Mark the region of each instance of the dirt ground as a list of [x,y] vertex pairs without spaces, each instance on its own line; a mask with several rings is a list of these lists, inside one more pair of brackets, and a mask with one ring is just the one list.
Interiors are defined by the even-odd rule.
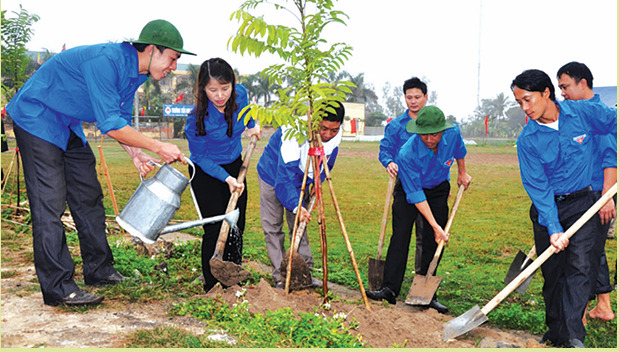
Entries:
[[[5,262],[1,270],[16,272],[11,277],[3,278],[1,284],[1,348],[37,347],[98,347],[115,348],[124,347],[125,335],[140,329],[150,329],[160,326],[172,326],[184,329],[195,335],[207,334],[212,338],[235,339],[207,329],[205,324],[191,317],[169,317],[166,313],[172,302],[157,301],[146,304],[140,303],[135,304],[105,301],[97,308],[83,313],[67,311],[44,305],[41,294],[34,286],[35,276],[34,266],[30,263],[11,265]],[[424,309],[407,305],[399,301],[395,307],[370,300],[371,312],[362,304],[347,303],[361,298],[360,292],[329,283],[329,289],[342,299],[331,301],[331,313],[345,313],[349,322],[353,317],[360,323],[357,333],[361,334],[367,346],[379,348],[399,346],[413,348],[431,347],[450,348],[469,348],[477,346],[502,347],[544,347],[536,342],[537,336],[517,331],[503,331],[484,325],[456,339],[444,342],[442,330],[444,323],[453,318],[430,309]],[[271,287],[265,280],[254,286],[246,286],[245,298],[249,301],[251,313],[270,311],[289,306],[295,312],[310,312],[322,303],[322,297],[312,290],[296,291],[287,296],[283,291]],[[204,297],[221,297],[230,304],[235,303],[238,285],[224,290],[217,286]],[[257,263],[244,263],[258,270],[268,270],[267,266]]]

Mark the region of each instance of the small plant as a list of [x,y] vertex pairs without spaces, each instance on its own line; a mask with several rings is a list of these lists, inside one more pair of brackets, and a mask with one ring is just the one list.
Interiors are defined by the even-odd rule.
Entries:
[[239,342],[235,347],[280,347],[297,348],[318,347],[322,348],[331,347],[363,347],[362,336],[351,336],[350,332],[355,330],[358,326],[358,322],[354,320],[346,325],[346,315],[341,313],[331,317],[317,313],[300,313],[295,315],[290,308],[284,308],[262,314],[253,314],[249,312],[249,303],[245,298],[245,291],[236,291],[237,303],[231,306],[220,298],[207,300],[202,298],[172,305],[169,315],[184,315],[188,314],[200,320],[219,327],[228,334],[236,336]]

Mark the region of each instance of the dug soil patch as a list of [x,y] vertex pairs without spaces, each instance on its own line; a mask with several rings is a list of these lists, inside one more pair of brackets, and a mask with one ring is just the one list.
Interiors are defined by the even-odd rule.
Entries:
[[[210,334],[207,324],[190,317],[168,317],[167,312],[173,301],[159,301],[134,303],[106,300],[97,308],[82,312],[61,309],[44,305],[35,278],[34,267],[30,264],[12,265],[4,263],[2,269],[3,273],[11,273],[10,277],[2,278],[1,311],[1,348],[30,347],[124,347],[125,336],[137,330],[168,326],[184,329],[195,335]],[[432,310],[409,306],[401,302],[394,306],[378,302],[371,301],[371,311],[366,309],[362,302],[360,293],[329,283],[330,290],[339,298],[330,302],[330,310],[320,310],[327,315],[346,313],[348,323],[354,319],[360,324],[355,334],[360,334],[367,347],[392,347],[396,346],[414,348],[426,347],[459,348],[474,347],[479,341],[521,347],[543,347],[535,342],[536,337],[523,332],[498,330],[485,325],[456,339],[444,343],[442,331],[444,323],[453,317]],[[250,313],[261,313],[289,307],[296,313],[309,312],[322,305],[322,297],[312,289],[295,291],[287,295],[281,290],[275,289],[264,280],[253,286],[245,286],[245,298],[249,303]],[[232,305],[237,302],[236,292],[242,289],[236,285],[225,290],[218,286],[203,296],[209,298],[220,298]],[[244,263],[262,271],[265,266],[257,263]]]

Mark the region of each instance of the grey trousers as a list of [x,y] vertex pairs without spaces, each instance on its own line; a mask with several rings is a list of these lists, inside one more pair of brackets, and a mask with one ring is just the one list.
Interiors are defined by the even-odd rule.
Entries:
[[[282,281],[282,276],[280,270],[280,266],[285,253],[283,225],[284,214],[285,216],[289,231],[288,236],[289,244],[294,225],[295,215],[292,211],[285,209],[276,196],[274,188],[258,177],[260,190],[260,213],[267,251],[271,262],[272,276],[276,283]],[[313,259],[308,239],[307,228],[302,237],[299,245],[298,252],[308,265],[311,270],[313,267]]]

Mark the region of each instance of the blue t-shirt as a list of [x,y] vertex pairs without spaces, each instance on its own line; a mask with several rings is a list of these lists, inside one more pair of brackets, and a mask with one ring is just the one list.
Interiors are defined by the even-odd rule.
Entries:
[[[616,152],[614,155],[612,151],[616,151],[617,135],[615,129],[614,133],[606,135],[595,135],[594,140],[596,147],[599,151],[599,153],[595,153],[591,159],[593,169],[592,182],[592,189],[595,191],[602,191],[604,180],[604,168],[613,167],[613,161],[616,166]],[[593,98],[589,99],[590,102],[603,104],[598,94],[595,94]]]
[[[616,109],[610,108],[605,105],[582,101],[564,101],[558,102],[560,112],[557,130],[533,121],[526,124],[517,139],[517,149],[521,176],[523,185],[539,214],[538,220],[541,226],[547,227],[549,235],[565,231],[559,222],[558,211],[554,196],[571,193],[590,186],[594,169],[591,163],[593,154],[601,152],[596,148],[594,141],[597,135],[606,135],[617,129],[617,118]],[[616,166],[616,142],[614,148],[614,168]],[[613,163],[612,161],[605,158],[605,162]]]
[[386,168],[390,162],[395,162],[396,157],[400,149],[414,133],[407,132],[406,127],[407,123],[412,119],[408,116],[409,108],[403,114],[394,119],[386,125],[384,136],[380,141],[379,154],[379,160],[384,167]]
[[424,144],[418,134],[414,134],[401,148],[396,158],[399,169],[398,175],[404,189],[408,203],[413,204],[419,203],[425,201],[426,197],[423,188],[431,189],[437,186],[442,182],[450,180],[450,169],[456,159],[462,159],[466,156],[467,152],[465,145],[458,126],[454,124],[454,128],[449,128],[444,131],[441,140],[439,141],[436,154]]
[[[202,136],[197,135],[196,119],[195,112],[189,115],[186,121],[185,132],[190,152],[190,160],[201,168],[207,174],[223,182],[230,174],[220,165],[226,165],[231,163],[237,159],[241,154],[243,148],[241,140],[241,136],[246,128],[244,117],[238,120],[238,114],[242,109],[248,105],[248,97],[246,88],[241,84],[236,84],[235,89],[237,95],[236,100],[239,108],[234,112],[234,119],[232,136],[230,137],[226,134],[228,127],[224,114],[217,109],[211,102],[207,108],[208,115],[204,117],[204,122],[206,135]],[[247,124],[247,128],[253,128],[255,125],[254,119],[250,119]]]
[[140,85],[147,80],[147,75],[138,74],[138,60],[137,51],[130,43],[110,43],[76,47],[62,52],[45,62],[21,88],[5,108],[15,123],[29,133],[53,144],[66,151],[71,130],[86,144],[87,140],[82,130],[81,121],[95,122],[103,134],[131,124],[134,95]]

